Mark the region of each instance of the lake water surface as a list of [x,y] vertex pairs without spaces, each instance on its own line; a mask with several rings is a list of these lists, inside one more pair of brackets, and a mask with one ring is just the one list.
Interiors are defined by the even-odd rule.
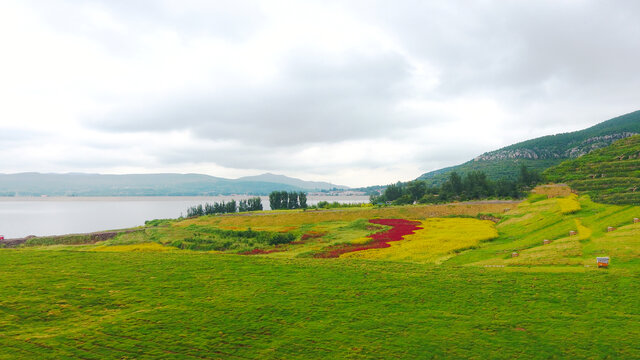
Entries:
[[[245,199],[251,196],[209,196],[207,197],[50,197],[40,198],[18,197],[0,197],[0,234],[8,238],[16,238],[31,235],[40,236],[90,232],[117,229],[143,225],[146,220],[165,218],[177,218],[186,214],[188,208],[200,204]],[[321,201],[348,203],[365,203],[369,201],[368,196],[308,196],[308,205],[314,205]],[[268,196],[262,196],[262,203],[265,210],[269,209]]]

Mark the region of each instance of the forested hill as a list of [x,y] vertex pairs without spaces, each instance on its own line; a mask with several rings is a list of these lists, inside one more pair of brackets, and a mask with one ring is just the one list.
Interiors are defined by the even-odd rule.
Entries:
[[239,194],[266,195],[273,191],[298,191],[315,190],[315,183],[295,179],[299,186],[279,182],[257,181],[238,179],[228,179],[198,174],[143,174],[121,175],[83,174],[82,173],[60,174],[21,173],[19,174],[0,174],[0,196],[148,196],[186,196]]
[[608,120],[586,129],[573,132],[546,136],[522,142],[480,155],[474,159],[463,164],[422,174],[418,179],[426,180],[430,185],[442,184],[450,172],[455,171],[463,175],[472,171],[484,171],[490,179],[496,180],[502,178],[515,179],[518,175],[519,167],[521,163],[532,169],[542,171],[558,164],[565,160],[579,157],[593,151],[610,145],[615,141],[640,133],[640,110]]
[[578,191],[589,194],[593,200],[604,203],[627,204],[640,205],[640,134],[616,142],[609,146],[592,152],[579,158],[565,161],[559,165],[546,170],[544,174],[551,182],[565,182]]

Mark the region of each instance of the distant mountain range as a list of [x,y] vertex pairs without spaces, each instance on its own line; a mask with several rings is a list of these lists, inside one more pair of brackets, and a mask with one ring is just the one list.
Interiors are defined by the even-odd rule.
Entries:
[[242,177],[236,180],[241,181],[248,181],[265,182],[274,183],[285,184],[293,186],[304,189],[317,190],[347,189],[350,187],[345,186],[332,184],[327,182],[320,182],[306,181],[281,175],[269,173],[264,174],[255,176]]
[[451,172],[455,171],[462,175],[474,171],[482,171],[490,178],[494,180],[502,178],[513,179],[517,177],[520,164],[524,164],[531,169],[542,171],[569,159],[577,158],[590,152],[610,145],[617,140],[640,134],[640,110],[608,120],[586,129],[573,132],[546,136],[522,142],[483,154],[463,164],[434,171],[423,174],[418,179],[427,181],[428,185],[439,185],[443,183]]
[[0,196],[189,196],[238,194],[265,195],[273,191],[319,191],[337,188],[345,189],[348,187],[322,182],[315,182],[286,177],[282,175],[266,174],[236,179],[228,179],[198,174],[155,174],[109,175],[76,173],[60,174],[26,173],[17,174],[0,174]]

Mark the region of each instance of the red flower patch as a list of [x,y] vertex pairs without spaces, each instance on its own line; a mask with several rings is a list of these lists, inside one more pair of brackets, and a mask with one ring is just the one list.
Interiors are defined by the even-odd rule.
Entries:
[[241,255],[251,255],[268,254],[276,252],[280,252],[287,251],[284,249],[272,249],[268,250],[260,249],[257,248],[252,250],[239,253]]
[[317,258],[335,258],[345,253],[370,249],[390,247],[389,242],[402,240],[405,235],[413,234],[415,230],[423,229],[417,225],[419,225],[419,221],[411,221],[403,219],[370,219],[370,223],[388,226],[393,226],[389,230],[369,235],[372,241],[366,244],[345,244],[328,247],[325,251],[314,255]]
[[327,233],[328,232],[323,232],[311,231],[306,233],[301,236],[300,240],[295,241],[288,243],[292,245],[297,245],[306,243],[308,240],[315,239],[319,239],[326,235]]
[[301,240],[304,241],[310,239],[320,238],[327,234],[325,233],[327,232],[321,232],[311,231],[307,233],[306,233],[301,236]]

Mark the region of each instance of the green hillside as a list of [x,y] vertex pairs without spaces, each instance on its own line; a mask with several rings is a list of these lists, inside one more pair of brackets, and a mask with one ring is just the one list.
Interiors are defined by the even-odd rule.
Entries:
[[596,201],[605,203],[628,204],[640,204],[640,134],[616,142],[610,146],[595,151],[579,158],[566,161],[555,167],[549,169],[544,173],[549,180],[555,182],[565,182],[578,191],[587,193]]
[[519,165],[523,164],[532,169],[540,171],[559,164],[565,160],[579,157],[597,149],[605,147],[620,139],[640,133],[640,110],[605,121],[586,129],[573,132],[546,136],[514,144],[501,149],[483,154],[463,164],[422,174],[418,179],[425,180],[431,185],[439,185],[443,183],[450,172],[455,171],[463,175],[472,171],[483,171],[493,180],[502,178],[517,179]]

